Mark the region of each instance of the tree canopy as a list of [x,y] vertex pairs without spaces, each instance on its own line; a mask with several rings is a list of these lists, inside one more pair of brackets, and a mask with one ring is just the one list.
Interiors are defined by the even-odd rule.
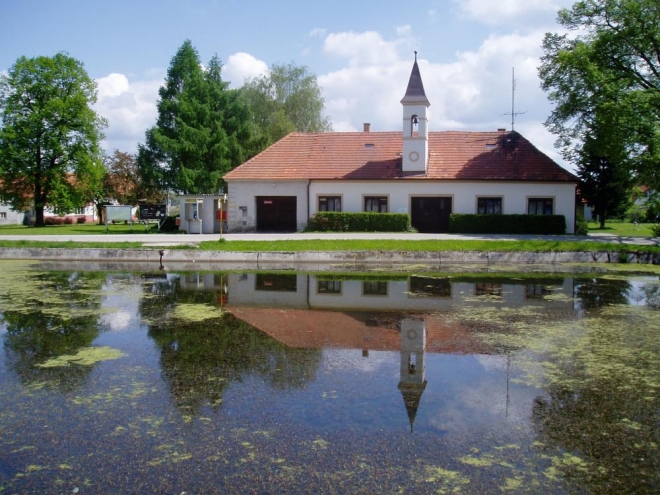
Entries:
[[242,90],[249,105],[255,127],[255,141],[260,151],[293,131],[304,132],[327,132],[332,131],[330,119],[324,115],[324,99],[315,75],[311,74],[307,67],[290,64],[273,64],[267,73],[260,77],[247,81]]
[[106,122],[90,106],[96,102],[96,83],[87,75],[82,63],[64,53],[59,53],[53,57],[19,58],[4,76],[0,77],[0,107],[2,122],[0,129],[0,196],[15,209],[22,210],[33,206],[36,214],[35,225],[44,226],[44,208],[50,207],[57,211],[68,212],[87,203],[101,186],[104,170],[101,162],[99,145]]
[[597,134],[588,133],[585,138],[584,143],[580,151],[580,160],[578,164],[578,175],[580,179],[580,193],[593,208],[600,224],[600,229],[605,228],[605,222],[609,218],[623,215],[630,204],[630,193],[634,185],[633,178],[627,169],[622,165],[621,158],[607,152]]
[[[539,69],[542,86],[555,106],[545,125],[558,137],[557,145],[569,161],[578,164],[584,157],[583,149],[587,136],[598,137],[599,155],[606,148],[608,156],[616,148],[617,161],[639,180],[656,189],[660,187],[660,173],[658,169],[660,157],[660,4],[656,0],[580,0],[569,9],[561,9],[557,22],[567,31],[562,33],[547,33],[544,39],[542,63]],[[595,142],[588,145],[593,149]]]
[[215,193],[224,188],[223,175],[248,158],[248,151],[252,138],[249,111],[238,90],[230,90],[221,76],[222,65],[217,56],[213,57],[206,68],[202,66],[197,52],[190,41],[186,40],[171,60],[164,86],[159,89],[158,116],[156,124],[146,132],[146,143],[138,148],[138,167],[145,186],[158,187],[192,194]]

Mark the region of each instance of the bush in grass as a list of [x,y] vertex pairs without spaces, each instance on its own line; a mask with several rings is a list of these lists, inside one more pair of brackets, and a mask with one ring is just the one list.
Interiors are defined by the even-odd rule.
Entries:
[[81,216],[76,218],[78,219],[76,220],[78,224],[82,224],[86,223],[86,219],[87,220],[85,216]]
[[74,223],[74,221],[73,217],[67,216],[68,217],[64,217],[64,222],[62,223],[69,225]]
[[310,219],[306,230],[317,232],[407,232],[411,228],[409,215],[401,213],[380,213],[364,212],[360,213],[346,212],[318,212]]
[[581,216],[577,216],[576,218],[575,235],[579,235],[584,236],[588,234],[588,224],[585,218]]
[[653,237],[660,237],[660,224],[655,224],[650,227]]
[[487,214],[450,214],[449,233],[482,233],[550,235],[565,234],[566,230],[565,216],[561,215],[537,215],[515,214],[509,215]]
[[45,217],[44,222],[45,225],[61,225],[65,222],[63,217],[59,217],[49,216],[50,217]]

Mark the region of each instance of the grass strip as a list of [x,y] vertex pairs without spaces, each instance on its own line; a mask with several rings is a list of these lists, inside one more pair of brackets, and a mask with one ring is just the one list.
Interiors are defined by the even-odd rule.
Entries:
[[[170,250],[184,250],[199,249],[207,251],[234,252],[309,252],[332,251],[433,252],[485,252],[590,252],[599,251],[641,253],[660,253],[660,246],[612,243],[597,241],[550,241],[532,240],[510,241],[452,240],[398,240],[376,239],[372,240],[356,239],[333,240],[329,239],[310,240],[248,241],[202,241],[198,247],[189,245],[169,246],[163,248]],[[65,248],[69,249],[86,248],[137,249],[163,249],[162,247],[143,247],[142,242],[94,242],[58,241],[0,240],[0,248]],[[146,237],[145,242],[150,239]]]
[[49,248],[70,249],[93,248],[122,249],[137,249],[142,248],[142,243],[125,241],[121,242],[89,242],[67,241],[41,241],[19,240],[14,241],[4,240],[0,240],[0,248]]

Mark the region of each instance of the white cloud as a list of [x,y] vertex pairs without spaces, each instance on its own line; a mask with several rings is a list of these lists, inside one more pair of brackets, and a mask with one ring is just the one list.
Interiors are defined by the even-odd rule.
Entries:
[[[511,96],[512,70],[515,66],[516,83],[515,112],[526,112],[516,117],[516,129],[525,135],[540,149],[562,164],[560,158],[553,148],[554,138],[542,125],[552,109],[540,87],[537,72],[541,51],[542,29],[526,34],[491,35],[474,51],[459,52],[452,63],[437,63],[420,58],[419,65],[427,96],[430,101],[430,127],[431,131],[452,130],[494,130],[501,127],[510,128]],[[345,59],[347,64],[341,69],[319,76],[318,80],[324,91],[327,113],[331,118],[336,131],[361,131],[363,122],[371,122],[373,131],[401,130],[401,99],[405,91],[413,61],[410,55],[400,57],[400,48],[411,42],[407,35],[393,40],[385,40],[376,32],[356,33],[330,33],[325,40],[324,48],[326,52]]]
[[[458,52],[450,63],[440,63],[419,57],[419,64],[427,95],[430,101],[430,127],[431,131],[454,130],[494,130],[500,127],[510,128],[511,94],[511,71],[514,66],[517,84],[515,111],[524,113],[516,117],[516,128],[540,149],[565,166],[553,147],[554,138],[542,125],[552,109],[540,87],[537,72],[544,29],[537,29],[526,33],[491,34],[474,50]],[[326,109],[336,131],[360,131],[364,122],[371,122],[373,131],[399,131],[401,127],[401,99],[405,91],[413,61],[412,53],[415,42],[410,26],[396,27],[396,34],[389,40],[376,31],[326,33],[322,43],[322,55],[333,58],[340,68],[317,76],[325,97]],[[145,130],[156,122],[157,91],[163,82],[163,72],[137,82],[122,74],[111,74],[98,80],[100,98],[95,109],[110,122],[104,147],[109,151],[117,149],[134,152],[138,142],[143,142]],[[229,57],[223,69],[223,78],[231,82],[232,87],[240,87],[246,79],[264,74],[268,69],[267,63],[243,51]],[[314,34],[320,36],[323,29]]]
[[527,21],[532,22],[537,19],[547,19],[548,13],[556,13],[560,8],[572,6],[574,0],[500,0],[496,1],[490,0],[453,0],[462,14],[485,24],[492,25]]
[[311,38],[324,38],[327,32],[327,29],[323,28],[314,28],[309,32],[308,37]]
[[407,24],[409,25],[400,26],[396,28],[396,34],[401,37],[404,36],[410,36],[411,32],[412,32],[411,25]]
[[[97,80],[98,90],[98,98],[94,108],[99,115],[107,119],[109,124],[105,131],[106,137],[102,144],[103,148],[110,153],[115,149],[132,153],[136,152],[138,143],[144,143],[145,131],[156,123],[157,113],[158,90],[164,84],[164,71],[150,71],[144,80],[132,80],[124,74],[113,73]],[[231,87],[240,87],[246,79],[263,74],[268,68],[266,63],[246,53],[238,53],[229,57],[227,64],[223,68],[223,79],[231,81]]]
[[158,89],[164,83],[162,78],[131,82],[125,74],[113,73],[97,80],[98,88],[98,98],[94,108],[98,114],[108,120],[109,126],[105,131],[106,137],[102,146],[110,153],[115,149],[132,153],[137,150],[137,144],[144,141],[144,134],[147,128],[155,123],[157,115],[156,104],[158,97]]
[[230,56],[223,68],[223,79],[230,81],[230,88],[238,88],[242,86],[246,80],[260,76],[268,71],[268,65],[264,62],[247,53],[240,52]]
[[398,54],[400,49],[412,44],[412,40],[407,36],[408,32],[393,41],[385,41],[379,32],[368,31],[362,33],[348,32],[332,33],[325,37],[323,49],[326,54],[346,59],[350,67],[366,67],[376,65],[384,66],[395,63],[399,60]]

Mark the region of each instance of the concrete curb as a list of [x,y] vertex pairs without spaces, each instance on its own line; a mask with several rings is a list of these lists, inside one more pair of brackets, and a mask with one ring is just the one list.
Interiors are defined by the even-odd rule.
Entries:
[[85,262],[135,262],[153,264],[158,266],[162,263],[173,264],[202,263],[209,268],[214,265],[243,265],[279,269],[302,265],[336,266],[341,265],[345,267],[352,265],[361,266],[380,265],[394,267],[398,265],[486,264],[547,264],[570,263],[616,263],[624,261],[628,263],[660,264],[660,254],[636,253],[628,253],[625,261],[618,252],[601,251],[583,252],[493,252],[486,251],[442,252],[344,251],[306,252],[240,252],[152,249],[64,248],[1,248],[0,259],[18,259]]

